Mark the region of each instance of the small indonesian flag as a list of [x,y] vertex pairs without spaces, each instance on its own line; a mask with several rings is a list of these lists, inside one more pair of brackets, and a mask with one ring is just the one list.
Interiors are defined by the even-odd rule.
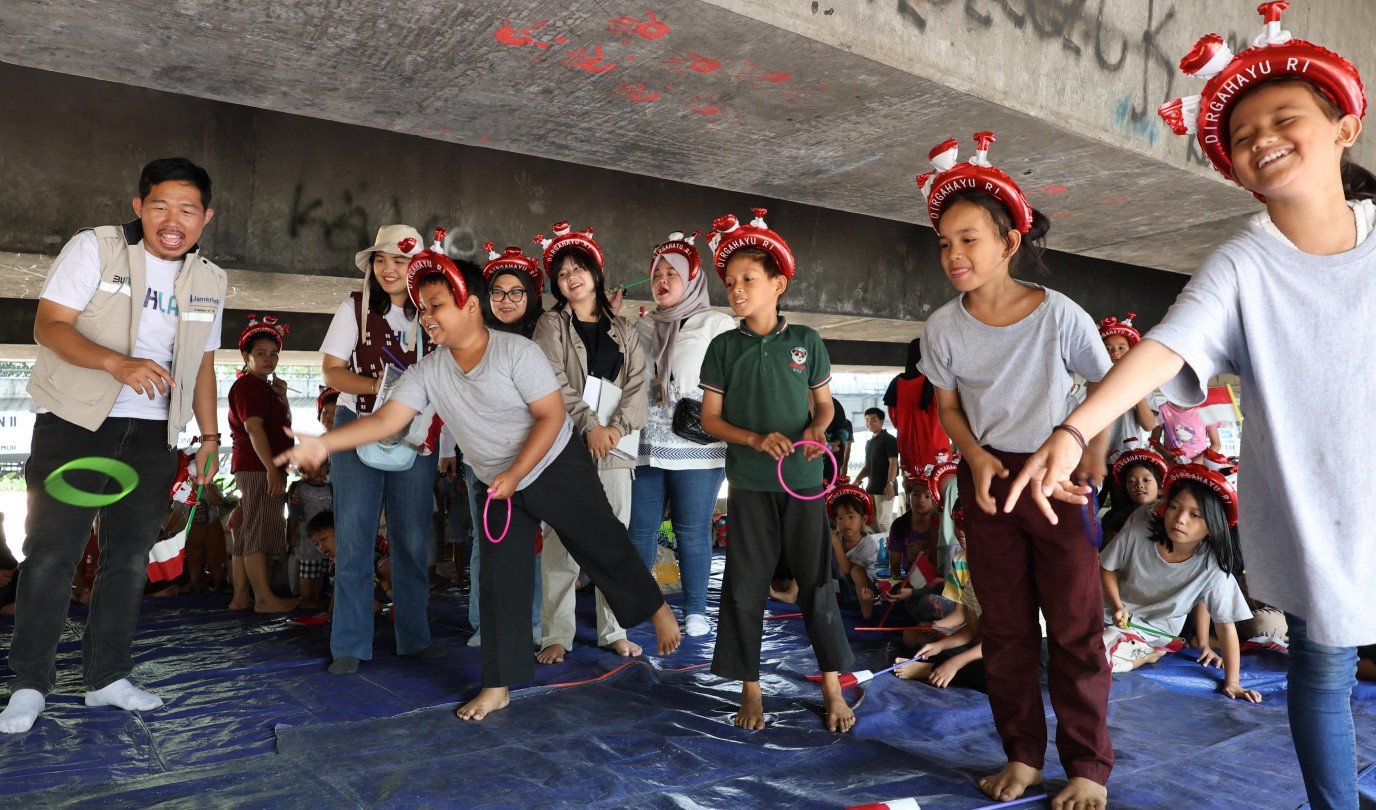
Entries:
[[1210,425],[1218,423],[1242,423],[1242,416],[1236,404],[1236,399],[1230,386],[1226,385],[1209,387],[1206,399],[1198,408],[1197,413],[1204,425]]

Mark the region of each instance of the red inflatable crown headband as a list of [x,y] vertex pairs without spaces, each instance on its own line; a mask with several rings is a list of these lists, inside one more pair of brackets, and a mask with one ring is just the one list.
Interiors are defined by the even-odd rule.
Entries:
[[535,236],[533,241],[542,247],[543,267],[552,284],[558,269],[551,266],[555,254],[567,247],[573,247],[586,255],[595,265],[595,271],[600,275],[604,268],[604,258],[602,250],[593,237],[593,228],[588,228],[582,231],[571,231],[567,220],[553,224],[553,238],[547,238],[542,234]]
[[1279,25],[1281,14],[1290,4],[1285,0],[1261,3],[1258,9],[1265,23],[1262,34],[1255,39],[1251,47],[1234,56],[1219,34],[1209,34],[1200,39],[1180,64],[1181,70],[1188,75],[1207,80],[1201,95],[1172,100],[1160,106],[1158,113],[1177,135],[1195,135],[1207,158],[1221,174],[1239,184],[1230,155],[1228,126],[1231,114],[1240,97],[1261,82],[1281,78],[1294,78],[1307,81],[1346,114],[1364,117],[1367,101],[1357,68],[1336,53],[1307,41],[1296,39]]
[[422,281],[428,276],[439,274],[443,276],[450,286],[456,305],[461,308],[467,304],[469,292],[461,273],[455,264],[444,252],[441,245],[446,233],[445,228],[436,228],[434,242],[430,248],[417,252],[413,239],[409,238],[397,243],[401,252],[412,257],[407,269],[408,295],[418,309],[422,309],[419,288]]
[[322,413],[325,406],[336,402],[341,392],[331,387],[326,386],[322,386],[316,400],[317,410],[317,414]]
[[1112,463],[1112,471],[1113,480],[1120,486],[1124,486],[1123,476],[1128,466],[1136,462],[1144,462],[1156,470],[1158,474],[1158,479],[1164,479],[1167,473],[1167,465],[1162,456],[1150,450],[1138,446],[1136,437],[1130,437],[1124,440],[1124,449]]
[[991,165],[987,156],[989,148],[996,140],[993,132],[981,131],[973,135],[978,151],[968,162],[957,163],[959,145],[955,139],[948,139],[932,149],[929,155],[934,171],[918,175],[916,181],[926,200],[929,217],[934,228],[938,225],[944,206],[952,195],[962,191],[979,190],[993,195],[1008,211],[1017,230],[1025,234],[1032,228],[1033,212],[1021,189],[1009,175]]
[[1107,317],[1100,321],[1099,333],[1102,339],[1106,339],[1111,336],[1120,336],[1126,339],[1130,347],[1135,346],[1141,339],[1140,331],[1133,324],[1136,314],[1129,311],[1124,319],[1120,320],[1115,317]]
[[290,329],[289,325],[279,322],[275,316],[269,315],[264,316],[260,319],[256,314],[251,313],[247,315],[249,323],[239,337],[238,345],[241,352],[247,352],[253,340],[260,336],[266,335],[273,339],[280,351],[283,345],[285,335],[289,333]]
[[1229,526],[1236,526],[1238,521],[1238,498],[1236,492],[1226,479],[1224,475],[1201,465],[1193,463],[1172,467],[1165,477],[1162,487],[1165,496],[1157,510],[1157,514],[1164,517],[1166,506],[1170,499],[1171,493],[1177,484],[1186,479],[1202,484],[1211,490],[1222,499]]
[[496,253],[493,242],[487,242],[482,246],[488,253],[488,260],[482,270],[485,281],[489,282],[501,271],[510,270],[527,275],[531,279],[536,296],[542,294],[544,289],[544,279],[539,263],[536,259],[526,256],[518,246],[507,246],[502,253]]
[[934,503],[941,507],[943,492],[947,479],[956,474],[958,467],[958,460],[949,460],[943,459],[944,454],[939,454],[936,463],[928,475],[928,484]]
[[709,239],[709,246],[714,254],[714,262],[717,273],[724,281],[728,262],[731,256],[740,249],[751,247],[763,250],[773,258],[781,273],[786,279],[792,279],[796,270],[794,256],[786,241],[775,232],[769,229],[764,219],[768,209],[760,208],[751,208],[755,218],[747,225],[741,225],[734,214],[726,214],[713,222],[713,232]]
[[840,501],[847,498],[857,499],[862,505],[866,524],[873,523],[875,516],[875,504],[873,496],[861,488],[849,483],[842,483],[836,487],[826,496],[825,503],[828,516],[834,521]]
[[649,273],[653,274],[655,266],[660,258],[666,254],[677,254],[683,256],[687,261],[689,269],[688,274],[688,281],[694,280],[700,272],[700,255],[694,243],[696,238],[700,235],[700,231],[695,230],[689,235],[685,236],[683,232],[674,232],[670,234],[669,240],[656,246],[652,254]]

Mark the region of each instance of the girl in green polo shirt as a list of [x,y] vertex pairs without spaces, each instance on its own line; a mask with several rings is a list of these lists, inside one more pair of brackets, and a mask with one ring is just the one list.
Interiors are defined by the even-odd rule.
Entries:
[[744,226],[731,214],[716,220],[710,244],[732,308],[741,319],[739,327],[712,339],[699,374],[704,394],[701,420],[705,431],[727,442],[729,539],[712,673],[743,682],[741,706],[733,721],[738,728],[763,729],[766,725],[758,674],[765,598],[781,551],[799,586],[798,603],[822,673],[828,730],[846,732],[856,723],[842,695],[838,673],[854,663],[843,631],[830,566],[828,528],[822,500],[822,448],[813,445],[795,453],[794,442],[802,438],[823,444],[832,413],[829,358],[820,337],[812,329],[787,323],[779,314],[778,302],[794,272],[794,260],[788,245],[764,223],[764,209],[755,209],[756,219]]

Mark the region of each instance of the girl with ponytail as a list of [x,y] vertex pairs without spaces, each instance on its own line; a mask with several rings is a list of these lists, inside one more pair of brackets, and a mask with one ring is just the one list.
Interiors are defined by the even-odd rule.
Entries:
[[[981,629],[992,713],[1008,760],[1004,768],[980,781],[980,789],[997,802],[1011,801],[1041,781],[1048,736],[1040,684],[1041,635],[1037,610],[1044,614],[1050,639],[1047,683],[1058,722],[1057,748],[1069,782],[1055,799],[1055,806],[1102,807],[1113,757],[1106,720],[1110,675],[1102,638],[1102,594],[1096,552],[1077,507],[1061,504],[1061,523],[1049,525],[1030,504],[1009,514],[996,510],[1012,478],[1050,430],[1064,420],[1075,403],[1070,394],[1075,373],[1087,380],[1091,391],[1110,369],[1110,360],[1092,317],[1063,294],[1013,277],[1021,264],[1044,271],[1042,241],[1051,223],[1031,207],[1014,181],[988,162],[993,133],[976,133],[977,153],[967,162],[957,163],[958,142],[949,139],[930,153],[936,172],[918,177],[939,237],[941,265],[959,296],[934,312],[926,324],[919,369],[934,386],[940,422],[962,457],[956,476],[965,513],[970,577],[980,585]],[[1105,434],[1084,433],[1076,439],[1089,449],[1075,479],[1097,486],[1105,476]]]

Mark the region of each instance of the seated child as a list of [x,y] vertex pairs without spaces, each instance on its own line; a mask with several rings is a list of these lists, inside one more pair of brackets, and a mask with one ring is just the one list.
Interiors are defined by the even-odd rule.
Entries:
[[842,605],[858,606],[864,619],[872,619],[877,590],[875,582],[880,544],[885,540],[882,533],[867,534],[865,530],[872,525],[875,513],[874,497],[864,490],[851,484],[842,484],[830,492],[825,499],[827,513],[834,526],[831,541],[834,559],[833,567],[838,579]]
[[[442,252],[438,243],[414,256],[408,268],[408,292],[419,313],[419,321],[438,348],[411,366],[398,382],[391,399],[375,412],[315,437],[297,436],[300,443],[275,460],[310,469],[318,467],[330,454],[394,436],[432,405],[450,429],[479,483],[480,521],[502,542],[480,541],[480,619],[484,635],[481,691],[455,712],[461,720],[478,720],[509,705],[509,684],[531,680],[536,662],[529,649],[530,607],[534,589],[533,559],[538,527],[542,520],[558,532],[572,558],[602,592],[619,622],[629,628],[651,619],[657,634],[659,655],[671,654],[681,642],[678,622],[608,502],[586,446],[572,439],[572,427],[553,370],[538,346],[519,335],[487,329],[482,316],[487,287],[479,268],[467,262],[460,268]],[[407,243],[399,244],[410,254],[416,246]]]
[[[896,676],[904,679],[925,680],[941,689],[952,684],[986,692],[982,642],[980,638],[979,618],[981,611],[970,576],[966,555],[966,541],[963,510],[958,501],[952,513],[959,549],[954,553],[943,596],[957,604],[951,614],[933,624],[934,628],[953,631],[951,635],[919,646],[910,663],[894,671]],[[904,631],[904,642],[910,646],[918,643],[917,632]],[[895,664],[909,659],[897,658]]]
[[888,543],[891,575],[904,581],[883,596],[887,602],[901,602],[905,613],[916,623],[928,623],[948,615],[955,605],[941,596],[946,586],[939,564],[938,502],[932,492],[929,467],[927,472],[906,479],[906,489],[909,494],[909,510],[894,521],[890,528]]
[[1135,438],[1131,438],[1122,444],[1123,449],[1111,464],[1111,485],[1110,506],[1102,519],[1102,531],[1105,544],[1111,541],[1135,511],[1144,505],[1156,503],[1160,496],[1160,485],[1167,471],[1166,462],[1159,454],[1141,447]]
[[1240,645],[1234,622],[1252,617],[1233,572],[1239,567],[1236,536],[1236,495],[1222,475],[1195,464],[1172,468],[1164,482],[1165,500],[1161,507],[1144,506],[1132,515],[1113,543],[1100,553],[1101,576],[1106,605],[1104,643],[1114,673],[1128,672],[1183,646],[1178,638],[1186,618],[1198,602],[1204,602],[1213,617],[1223,651],[1225,678],[1222,690],[1229,698],[1260,702],[1261,694],[1244,688],[1240,681]]
[[299,607],[306,609],[320,609],[326,606],[322,598],[324,579],[329,561],[313,544],[306,529],[312,518],[324,511],[332,511],[333,505],[332,487],[328,481],[329,465],[327,461],[318,469],[305,472],[302,479],[295,481],[288,489],[288,536],[294,544],[301,600]]

